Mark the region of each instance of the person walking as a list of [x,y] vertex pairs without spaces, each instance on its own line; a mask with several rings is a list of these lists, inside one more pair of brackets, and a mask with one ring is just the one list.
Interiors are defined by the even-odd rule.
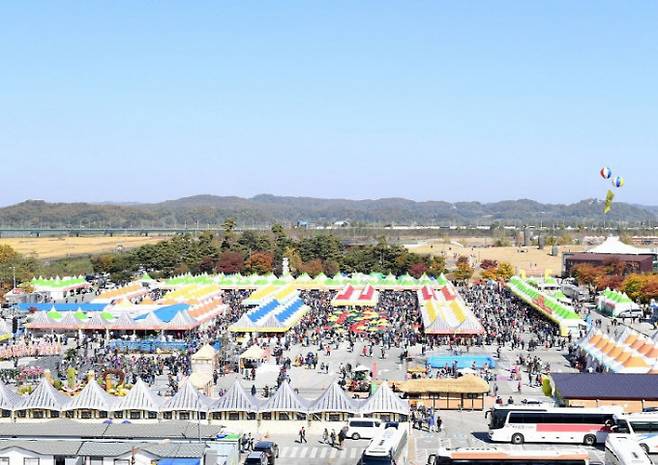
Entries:
[[336,440],[336,435],[335,430],[332,429],[332,431],[330,435],[330,444],[332,448],[335,446]]
[[338,438],[339,448],[342,449],[344,440],[345,440],[346,436],[345,430],[343,429],[341,429],[338,434]]
[[324,428],[324,430],[322,434],[322,442],[327,445],[329,437],[329,433],[327,429],[328,428]]
[[303,441],[303,443],[307,443],[307,440],[305,436],[306,435],[305,428],[302,426],[299,432],[299,441],[300,445]]

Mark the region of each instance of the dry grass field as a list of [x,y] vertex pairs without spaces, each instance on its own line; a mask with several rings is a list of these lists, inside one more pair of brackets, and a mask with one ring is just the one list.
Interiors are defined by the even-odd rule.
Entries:
[[573,245],[559,247],[559,253],[557,257],[550,255],[551,247],[547,246],[544,250],[540,250],[536,247],[490,247],[491,239],[486,240],[481,238],[460,238],[449,242],[441,240],[428,241],[416,246],[408,246],[410,250],[416,253],[438,255],[445,253],[449,263],[453,263],[459,255],[465,255],[471,258],[471,262],[477,264],[486,259],[495,260],[499,262],[508,262],[518,270],[522,269],[529,275],[542,275],[546,269],[551,270],[553,275],[561,272],[563,252],[582,252],[586,247]]
[[0,238],[0,244],[9,245],[21,254],[31,255],[39,259],[53,259],[70,257],[91,254],[95,254],[116,251],[118,246],[127,249],[150,243],[155,243],[167,238],[163,236],[146,237],[142,236],[99,236],[97,237],[40,237]]

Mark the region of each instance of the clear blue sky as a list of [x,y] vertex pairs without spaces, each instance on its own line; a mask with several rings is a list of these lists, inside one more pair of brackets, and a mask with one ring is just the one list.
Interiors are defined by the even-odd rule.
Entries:
[[351,198],[405,197],[415,199],[495,201],[522,197],[551,202],[570,202],[591,197],[603,197],[608,186],[596,174],[603,163],[627,179],[618,200],[658,205],[658,2],[576,1],[548,2],[351,2],[154,2],[3,2],[0,6],[0,154],[3,172],[0,205],[32,198],[60,201],[156,201],[203,193],[248,196],[260,193]]

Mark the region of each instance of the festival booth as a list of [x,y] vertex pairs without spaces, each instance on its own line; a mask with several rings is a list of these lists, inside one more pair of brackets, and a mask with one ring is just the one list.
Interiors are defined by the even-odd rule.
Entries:
[[22,400],[21,396],[20,396],[3,383],[0,380],[0,422],[7,422],[11,421],[12,413],[14,409]]
[[255,420],[258,409],[258,402],[256,398],[247,393],[237,379],[230,388],[218,399],[209,407],[209,411],[211,420],[219,420],[224,421],[229,420],[233,421],[242,420]]
[[354,416],[354,412],[358,409],[357,405],[348,397],[346,393],[336,382],[332,382],[325,391],[321,394],[319,398],[312,402],[309,407],[308,411],[311,416],[311,420],[316,421],[343,422]]
[[239,356],[239,366],[240,370],[247,370],[254,369],[261,365],[269,356],[268,351],[254,344]]
[[634,302],[626,293],[624,293],[606,288],[596,299],[597,309],[603,314],[609,316],[616,317],[623,313],[640,310],[640,306]]
[[561,336],[566,336],[570,334],[578,335],[580,330],[587,325],[572,308],[560,302],[552,296],[542,292],[519,277],[514,275],[507,284],[512,293],[559,327]]
[[160,409],[164,402],[162,398],[151,391],[149,387],[139,378],[125,397],[121,398],[113,407],[113,417],[116,419],[125,419],[130,421],[151,420],[157,420]]
[[578,344],[581,353],[585,355],[587,367],[595,369],[600,367],[609,372],[622,373],[658,374],[658,332],[652,339],[628,327],[616,338],[612,337],[593,327],[588,333]]
[[65,277],[61,278],[58,276],[54,278],[44,278],[40,277],[31,279],[31,284],[35,292],[47,294],[52,300],[61,300],[80,292],[80,290],[89,288],[90,284],[82,276],[74,277]]
[[115,404],[118,402],[119,398],[108,393],[99,385],[93,376],[90,376],[86,385],[79,394],[70,399],[62,409],[65,418],[69,418],[79,420],[88,420],[107,419],[112,411]]
[[139,298],[145,295],[149,292],[148,288],[144,287],[141,282],[133,282],[124,286],[113,289],[103,291],[100,295],[92,300],[92,303],[102,303],[109,304],[126,299],[129,300]]
[[451,283],[447,282],[439,291],[429,286],[424,286],[417,291],[421,310],[425,334],[432,335],[457,335],[472,336],[484,334],[484,328]]
[[379,299],[379,293],[372,285],[368,284],[360,290],[349,284],[348,284],[331,300],[331,305],[335,307],[357,306],[370,307],[375,307]]
[[28,396],[23,398],[14,406],[14,414],[17,419],[38,420],[60,418],[60,413],[69,400],[69,398],[55,389],[46,377],[43,377],[38,385]]
[[267,421],[271,420],[306,421],[308,410],[308,402],[293,391],[288,382],[284,380],[273,395],[259,408],[258,412],[260,420]]
[[180,420],[184,421],[193,420],[206,420],[209,407],[213,400],[199,392],[192,384],[188,378],[180,385],[178,390],[174,396],[164,403],[160,409],[161,415],[163,420]]
[[285,300],[282,302],[276,299],[271,300],[265,304],[259,306],[250,310],[243,314],[237,322],[229,326],[230,332],[245,333],[271,333],[286,332],[291,328],[298,323],[301,318],[309,311],[309,307],[303,302],[296,290],[288,290],[284,288],[275,295]]
[[359,410],[360,414],[366,417],[374,417],[379,418],[384,421],[407,421],[410,413],[409,403],[396,395],[391,389],[386,382],[383,382],[372,396],[368,398]]
[[168,279],[164,281],[163,288],[170,289],[176,289],[192,285],[201,286],[215,284],[221,278],[218,276],[212,276],[205,273],[197,275],[188,274],[182,274]]
[[412,406],[423,406],[427,408],[446,410],[464,409],[473,410],[483,410],[485,406],[485,398],[490,389],[489,384],[477,375],[467,374],[457,378],[417,379],[404,381],[396,384],[396,388],[403,393]]
[[195,388],[207,396],[211,394],[213,382],[213,374],[218,367],[217,352],[210,344],[204,344],[198,351],[191,356],[191,373],[189,380]]
[[205,300],[220,297],[222,293],[221,287],[215,283],[208,284],[190,284],[180,287],[165,295],[158,301],[158,304],[163,305],[172,305],[184,303],[187,304],[197,304]]

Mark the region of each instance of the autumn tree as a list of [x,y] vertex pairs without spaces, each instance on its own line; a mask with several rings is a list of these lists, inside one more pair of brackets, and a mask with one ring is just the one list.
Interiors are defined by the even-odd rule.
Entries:
[[456,263],[456,268],[452,274],[454,280],[461,281],[466,281],[470,279],[473,275],[474,271],[473,267],[469,263],[468,257],[464,256],[459,256]]
[[507,282],[514,274],[514,268],[510,263],[506,262],[502,262],[497,265],[496,271],[496,279]]
[[217,271],[222,273],[227,274],[237,273],[242,271],[244,267],[244,260],[241,254],[237,252],[229,251],[224,251],[220,256],[217,263],[216,268]]
[[428,276],[437,277],[446,272],[446,260],[444,255],[438,255],[440,256],[435,256],[431,258],[427,271]]
[[306,273],[312,277],[316,276],[323,272],[323,262],[319,259],[314,259],[309,261],[302,264],[301,270]]
[[427,272],[428,268],[427,264],[420,262],[416,262],[418,263],[414,263],[409,267],[408,272],[410,275],[417,279]]
[[267,252],[255,252],[245,261],[245,268],[247,272],[259,274],[264,274],[271,273],[273,268],[273,257],[271,253]]

